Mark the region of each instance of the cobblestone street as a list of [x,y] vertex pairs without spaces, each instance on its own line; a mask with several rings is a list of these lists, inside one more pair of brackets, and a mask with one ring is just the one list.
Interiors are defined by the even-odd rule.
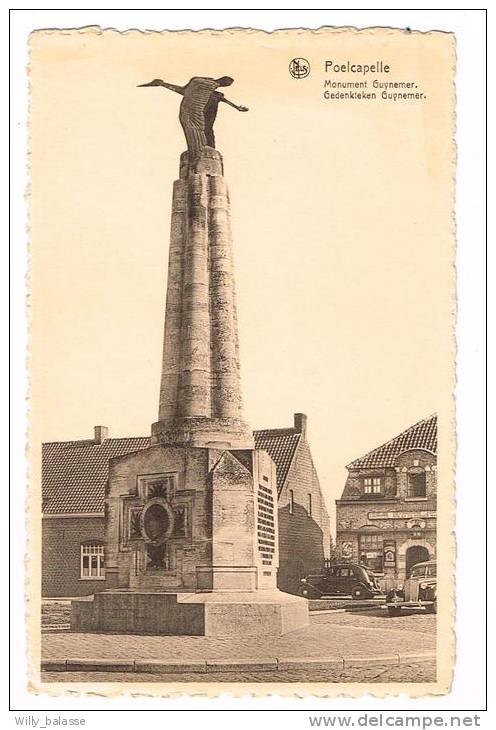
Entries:
[[[45,681],[82,681],[81,676],[92,681],[251,681],[255,682],[272,681],[292,682],[303,681],[434,681],[434,661],[415,660],[415,656],[435,651],[436,616],[422,614],[404,615],[393,618],[378,610],[366,613],[331,613],[312,615],[309,627],[266,641],[256,642],[253,638],[231,637],[220,638],[198,637],[77,634],[69,632],[43,633],[42,660],[98,660],[138,662],[155,661],[169,662],[230,661],[239,663],[256,660],[320,660],[345,659],[345,667],[284,670],[257,672],[215,672],[215,676],[202,673],[160,674],[133,672],[44,672]],[[399,667],[381,659],[393,655],[404,656]],[[353,667],[353,660],[365,660],[369,660],[369,666]],[[374,666],[370,667],[370,660],[376,659]]]
[[379,608],[368,612],[328,613],[321,614],[317,613],[311,615],[311,625],[331,623],[334,625],[354,627],[365,629],[397,630],[434,635],[436,631],[436,616],[422,612],[412,613],[407,612],[394,617],[388,616],[385,610]]

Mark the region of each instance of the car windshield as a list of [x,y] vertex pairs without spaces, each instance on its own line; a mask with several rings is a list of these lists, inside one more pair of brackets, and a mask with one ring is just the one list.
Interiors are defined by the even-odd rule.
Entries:
[[436,564],[426,564],[428,565],[417,566],[413,568],[410,577],[415,578],[432,577],[436,577]]
[[413,578],[420,578],[425,576],[425,574],[426,566],[420,566],[413,569],[412,569],[410,577]]

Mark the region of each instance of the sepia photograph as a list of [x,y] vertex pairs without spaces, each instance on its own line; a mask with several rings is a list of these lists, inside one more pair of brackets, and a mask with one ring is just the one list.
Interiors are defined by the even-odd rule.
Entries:
[[401,27],[335,25],[266,30],[245,27],[187,30],[144,25],[123,30],[96,24],[34,27],[27,38],[29,183],[26,195],[29,237],[27,318],[29,389],[26,594],[28,691],[42,697],[169,698],[178,696],[320,698],[437,698],[450,694],[456,667],[455,523],[457,296],[455,205],[457,48],[455,32]]
[[[35,31],[30,38],[31,128],[32,510],[40,509],[40,682],[53,683],[319,684],[329,692],[334,685],[400,684],[406,693],[443,692],[449,687],[453,656],[449,633],[452,611],[453,389],[453,98],[454,45],[452,36],[377,29],[278,32],[120,33],[97,29]],[[252,74],[255,57],[264,74]],[[436,636],[445,635],[441,657]]]

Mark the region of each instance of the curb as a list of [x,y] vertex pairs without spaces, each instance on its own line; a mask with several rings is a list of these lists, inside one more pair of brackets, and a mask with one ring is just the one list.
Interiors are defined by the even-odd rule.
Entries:
[[374,611],[382,606],[372,606],[374,607],[352,608],[320,609],[319,610],[315,609],[309,612],[309,616],[310,618],[322,615],[349,613],[362,613]]
[[351,606],[342,608],[326,609],[317,609],[309,610],[309,615],[310,617],[329,614],[350,613],[368,612],[375,611],[380,608],[385,604],[379,604],[377,605],[364,607],[356,606],[357,607]]
[[207,660],[187,662],[139,661],[88,659],[47,660],[41,662],[41,672],[115,672],[160,674],[191,673],[247,672],[269,672],[290,670],[337,669],[380,665],[395,666],[436,660],[436,651],[422,653],[408,654],[395,653],[382,656],[358,657],[349,657],[285,658],[257,659],[240,662],[233,660]]

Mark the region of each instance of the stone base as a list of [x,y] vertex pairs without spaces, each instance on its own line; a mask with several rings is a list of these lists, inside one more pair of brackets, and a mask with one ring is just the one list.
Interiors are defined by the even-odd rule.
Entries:
[[212,636],[230,636],[237,635],[258,637],[277,636],[307,626],[309,621],[307,600],[278,591],[192,593],[172,593],[152,591],[109,590],[96,594],[90,598],[71,601],[71,630],[75,632],[89,632],[123,634],[179,635]]
[[238,567],[236,566],[198,566],[196,570],[197,588],[198,591],[234,591],[238,592],[242,591],[251,593],[257,589],[258,571],[255,566]]
[[183,606],[197,605],[200,600],[204,608],[205,627],[204,636],[250,636],[257,637],[278,636],[304,627],[309,624],[308,603],[305,599],[275,590],[273,591],[241,592],[218,592],[199,594],[184,594],[178,598]]

